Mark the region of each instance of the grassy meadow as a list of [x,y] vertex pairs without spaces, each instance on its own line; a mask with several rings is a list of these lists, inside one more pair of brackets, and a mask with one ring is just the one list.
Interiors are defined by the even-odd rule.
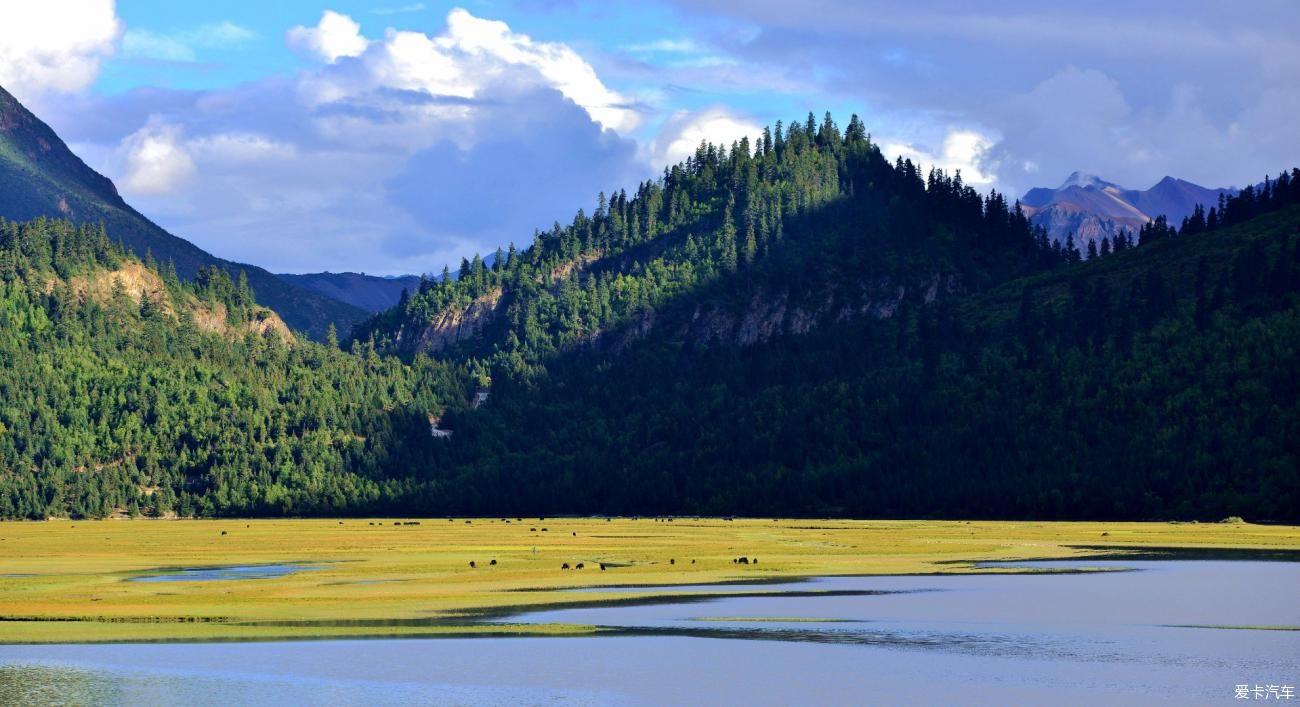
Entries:
[[[1094,546],[1145,549],[1300,551],[1300,527],[1232,524],[867,521],[741,519],[631,519],[551,518],[406,520],[139,520],[0,522],[0,643],[184,640],[262,640],[341,637],[481,635],[576,635],[599,630],[592,626],[484,624],[475,619],[520,608],[604,601],[635,601],[664,591],[570,594],[563,589],[624,585],[667,585],[773,580],[822,575],[918,574],[1025,571],[1006,568],[980,570],[974,563],[985,560],[1074,558],[1113,553]],[[308,564],[315,569],[266,579],[140,582],[131,579],[182,568],[276,564]],[[751,564],[732,562],[743,555]]]

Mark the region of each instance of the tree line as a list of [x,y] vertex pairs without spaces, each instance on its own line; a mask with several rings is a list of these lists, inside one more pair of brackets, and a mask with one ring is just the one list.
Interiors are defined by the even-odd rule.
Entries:
[[[287,340],[251,325],[267,315],[246,279],[214,267],[182,282],[171,265],[133,259],[102,228],[46,219],[0,225],[0,516],[429,514],[434,513],[743,513],[788,515],[1050,517],[1296,517],[1297,284],[1300,280],[1300,173],[1293,170],[1196,212],[1176,228],[1162,218],[1082,254],[1070,243],[1054,243],[1002,194],[981,194],[955,174],[885,158],[855,115],[846,128],[810,116],[724,148],[703,143],[692,156],[632,191],[599,196],[594,211],[535,234],[532,244],[466,260],[351,332],[345,344]],[[814,313],[799,331],[779,330],[750,343],[692,338],[702,311],[742,316],[753,302],[778,301],[787,309]],[[415,344],[427,328],[477,302],[494,302],[478,334],[430,353]],[[119,280],[129,265],[155,274],[161,288],[143,294]],[[841,314],[859,297],[872,297],[877,314]],[[84,284],[106,278],[115,284],[105,296]],[[224,332],[200,317],[224,309]],[[491,400],[476,409],[475,391],[491,387]],[[430,420],[455,434],[434,439]]]

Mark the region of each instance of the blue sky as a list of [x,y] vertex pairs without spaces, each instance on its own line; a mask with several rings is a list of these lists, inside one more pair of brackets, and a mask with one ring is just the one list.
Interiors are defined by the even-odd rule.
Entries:
[[[562,43],[574,49],[623,88],[677,110],[704,110],[721,104],[750,116],[800,117],[808,111],[862,112],[863,106],[806,91],[774,93],[761,84],[705,87],[665,84],[653,73],[656,67],[677,67],[730,60],[696,37],[727,34],[740,26],[723,18],[689,18],[669,4],[629,3],[620,8],[575,2],[332,2],[323,4],[317,0],[292,0],[271,4],[260,2],[228,2],[217,8],[200,3],[146,1],[118,3],[118,15],[126,25],[121,55],[105,64],[94,89],[108,94],[145,87],[205,90],[228,88],[273,74],[290,74],[308,69],[312,63],[285,44],[285,29],[318,19],[324,8],[349,16],[361,25],[362,32],[376,37],[391,27],[437,35],[445,26],[448,13],[461,7],[480,17],[503,21],[515,30],[541,41]],[[248,32],[221,42],[194,41],[204,27],[210,31],[229,24]],[[637,136],[650,140],[669,112],[648,113]],[[170,44],[185,45],[194,56],[177,61],[167,53]],[[649,36],[646,28],[666,28]]]
[[1300,2],[1261,0],[1233,13],[1211,0],[1067,3],[1018,0],[976,4],[954,0],[851,2],[847,0],[649,0],[637,3],[390,0],[231,0],[220,4],[146,0],[45,0],[40,3],[0,3],[0,83],[48,121],[90,165],[113,178],[128,201],[171,231],[221,256],[284,271],[434,272],[464,256],[530,240],[533,231],[595,204],[595,195],[654,177],[703,138],[726,143],[774,122],[830,110],[842,124],[857,112],[887,153],[962,172],[968,182],[1018,195],[1032,186],[1053,186],[1077,169],[1142,189],[1168,173],[1211,186],[1240,185],[1300,161],[1293,121],[1300,108]]

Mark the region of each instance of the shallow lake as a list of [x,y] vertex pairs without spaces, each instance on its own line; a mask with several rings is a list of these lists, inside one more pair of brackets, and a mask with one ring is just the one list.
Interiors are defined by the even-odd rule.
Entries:
[[716,587],[735,594],[718,600],[687,596],[670,603],[546,610],[497,620],[594,624],[624,629],[621,635],[577,638],[493,638],[190,644],[0,646],[0,704],[64,703],[87,704],[382,704],[1154,704],[1233,704],[1236,685],[1296,685],[1300,680],[1300,631],[1248,627],[1300,627],[1300,563],[1237,561],[1094,561],[1086,563],[1036,563],[1044,567],[1123,566],[1135,571],[1062,574],[827,578],[797,583]]
[[301,564],[270,564],[266,565],[242,565],[182,568],[159,573],[144,575],[133,578],[129,581],[140,582],[209,581],[218,580],[267,579],[285,576],[303,571],[318,569],[321,567]]

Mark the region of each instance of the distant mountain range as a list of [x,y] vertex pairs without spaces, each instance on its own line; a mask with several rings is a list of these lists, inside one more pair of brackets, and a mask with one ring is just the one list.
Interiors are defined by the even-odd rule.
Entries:
[[1173,226],[1179,225],[1184,217],[1191,215],[1197,203],[1207,208],[1216,205],[1221,194],[1226,196],[1235,194],[1237,190],[1224,188],[1206,188],[1181,179],[1167,176],[1145,191],[1124,188],[1093,175],[1075,172],[1058,188],[1033,188],[1021,198],[1021,204],[1032,223],[1045,227],[1053,241],[1064,241],[1070,234],[1081,249],[1088,241],[1099,241],[1104,237],[1113,237],[1121,230],[1135,232],[1144,224],[1163,214]]
[[413,295],[419,289],[420,277],[413,275],[383,277],[351,272],[335,273],[324,272],[304,274],[278,274],[279,278],[291,284],[373,313],[382,311],[397,305],[404,289]]
[[260,267],[223,260],[164,230],[123,201],[112,181],[92,169],[69,149],[62,138],[0,86],[0,217],[20,221],[42,216],[64,218],[80,223],[103,223],[112,238],[119,240],[141,258],[148,252],[161,263],[173,262],[180,277],[192,278],[202,266],[217,265],[235,277],[243,270],[259,301],[275,310],[291,327],[321,339],[332,322],[341,333],[349,331],[353,323],[367,316],[363,309],[278,278]]

